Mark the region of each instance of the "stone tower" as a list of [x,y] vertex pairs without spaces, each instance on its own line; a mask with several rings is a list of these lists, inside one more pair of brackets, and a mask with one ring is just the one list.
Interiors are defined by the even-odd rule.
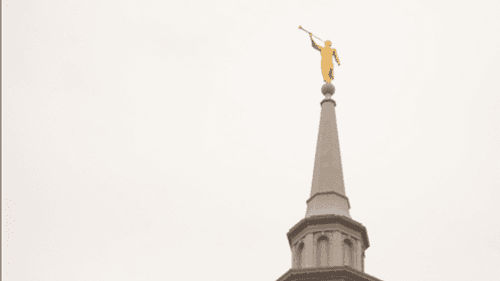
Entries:
[[330,83],[325,83],[321,89],[326,98],[321,102],[321,115],[310,197],[307,201],[307,211],[305,217],[291,228],[287,234],[292,256],[292,268],[281,276],[277,281],[303,281],[307,280],[322,281],[381,281],[376,278],[364,273],[364,265],[365,251],[369,246],[369,242],[366,229],[362,224],[351,219],[349,212],[350,206],[345,190],[342,169],[335,111],[336,102],[331,98],[335,91],[334,86]]

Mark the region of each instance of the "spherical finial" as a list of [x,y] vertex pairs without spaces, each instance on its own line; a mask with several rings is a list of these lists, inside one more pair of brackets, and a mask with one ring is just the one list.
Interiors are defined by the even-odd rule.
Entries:
[[330,83],[326,83],[322,86],[321,90],[323,94],[323,95],[327,96],[332,96],[335,92],[335,87]]

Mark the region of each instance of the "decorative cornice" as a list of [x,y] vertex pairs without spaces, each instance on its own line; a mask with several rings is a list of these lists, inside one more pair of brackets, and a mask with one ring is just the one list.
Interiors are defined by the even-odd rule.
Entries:
[[307,200],[306,203],[308,203],[315,197],[319,195],[321,195],[334,194],[343,198],[347,200],[348,206],[350,210],[350,205],[348,197],[342,194],[335,191],[328,191],[326,192],[318,192],[316,193]]
[[382,281],[382,280],[355,269],[348,266],[336,266],[334,267],[323,267],[311,268],[291,269],[281,276],[277,281],[297,281],[338,280],[337,278],[341,278],[347,281]]
[[365,249],[369,249],[369,242],[366,228],[360,223],[344,216],[330,214],[328,215],[318,215],[304,218],[296,224],[288,231],[287,235],[290,247],[292,244],[292,238],[294,237],[309,226],[331,224],[337,223],[354,230],[360,232],[364,243]]
[[321,105],[325,102],[331,102],[335,105],[333,106],[336,106],[336,102],[332,99],[328,98],[327,100],[326,98],[322,100],[320,104]]

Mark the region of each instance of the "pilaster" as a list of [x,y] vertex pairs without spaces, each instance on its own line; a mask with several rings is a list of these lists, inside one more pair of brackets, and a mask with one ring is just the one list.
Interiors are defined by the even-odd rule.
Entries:
[[331,248],[332,258],[331,266],[341,266],[342,264],[342,240],[341,233],[338,231],[334,231],[332,235],[333,239],[332,240]]
[[355,259],[355,268],[360,271],[363,271],[362,264],[363,257],[363,253],[362,244],[360,240],[355,240],[355,247],[356,245],[355,252],[356,252]]

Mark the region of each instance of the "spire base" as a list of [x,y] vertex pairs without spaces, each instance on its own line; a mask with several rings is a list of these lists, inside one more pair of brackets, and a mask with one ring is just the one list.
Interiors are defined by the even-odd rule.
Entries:
[[321,192],[317,193],[310,197],[307,201],[307,211],[305,217],[307,218],[312,216],[321,215],[333,215],[344,216],[348,218],[352,218],[349,213],[350,206],[349,201],[347,197],[337,192],[333,191],[327,192]]

